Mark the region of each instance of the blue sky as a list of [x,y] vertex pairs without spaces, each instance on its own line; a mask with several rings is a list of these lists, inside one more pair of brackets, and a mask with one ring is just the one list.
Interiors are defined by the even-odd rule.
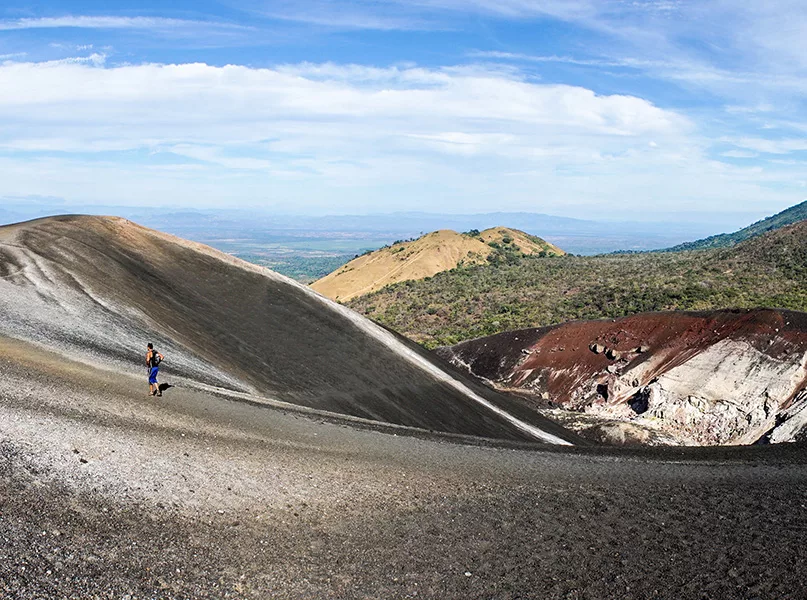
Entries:
[[316,213],[533,211],[580,218],[714,222],[717,230],[741,225],[807,199],[807,36],[807,4],[799,0],[678,2],[673,0],[378,0],[314,1],[246,0],[156,2],[42,1],[33,8],[10,0],[0,12],[0,199],[59,198],[70,204],[98,204],[265,208],[283,212]]

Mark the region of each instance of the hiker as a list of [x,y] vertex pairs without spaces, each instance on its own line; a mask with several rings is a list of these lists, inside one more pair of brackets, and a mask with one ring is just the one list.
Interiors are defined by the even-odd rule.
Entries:
[[157,376],[159,369],[159,365],[165,357],[154,349],[152,343],[148,343],[147,346],[146,361],[149,372],[149,395],[162,396],[162,393],[159,385],[157,381]]

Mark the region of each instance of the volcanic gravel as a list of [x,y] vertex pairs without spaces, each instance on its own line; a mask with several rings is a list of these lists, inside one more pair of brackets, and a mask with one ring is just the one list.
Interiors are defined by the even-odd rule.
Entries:
[[792,445],[746,448],[611,451],[587,449],[555,450],[522,444],[499,447],[489,440],[404,435],[405,430],[380,430],[247,403],[187,387],[170,388],[161,399],[147,397],[145,381],[76,364],[28,345],[14,343],[0,361],[0,597],[23,598],[805,598],[807,589],[801,568],[807,557],[807,465],[803,447]]

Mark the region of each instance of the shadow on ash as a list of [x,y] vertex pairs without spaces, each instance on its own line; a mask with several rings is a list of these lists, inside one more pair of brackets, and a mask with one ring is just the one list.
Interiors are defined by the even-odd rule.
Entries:
[[534,411],[519,407],[519,415],[512,414],[510,399],[449,370],[426,351],[293,280],[204,246],[145,228],[117,217],[60,216],[0,227],[0,336],[31,342],[92,365],[130,374],[142,374],[141,357],[149,340],[170,359],[165,363],[166,374],[188,386],[201,386],[246,395],[252,402],[278,403],[321,413],[434,432],[504,440],[568,445],[585,441]]

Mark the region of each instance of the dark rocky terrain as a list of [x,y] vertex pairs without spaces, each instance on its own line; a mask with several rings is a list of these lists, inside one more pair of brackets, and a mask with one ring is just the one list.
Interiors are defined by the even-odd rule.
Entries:
[[[802,598],[807,592],[800,567],[807,558],[807,459],[802,444],[783,444],[742,448],[665,448],[613,449],[582,446],[579,438],[430,360],[422,352],[281,278],[198,247],[117,221],[73,218],[0,229],[0,561],[0,597],[15,598],[717,598]],[[164,382],[172,384],[161,398],[147,397],[141,347],[147,335],[166,355]],[[511,420],[475,399],[475,395],[576,446],[543,445]]]

